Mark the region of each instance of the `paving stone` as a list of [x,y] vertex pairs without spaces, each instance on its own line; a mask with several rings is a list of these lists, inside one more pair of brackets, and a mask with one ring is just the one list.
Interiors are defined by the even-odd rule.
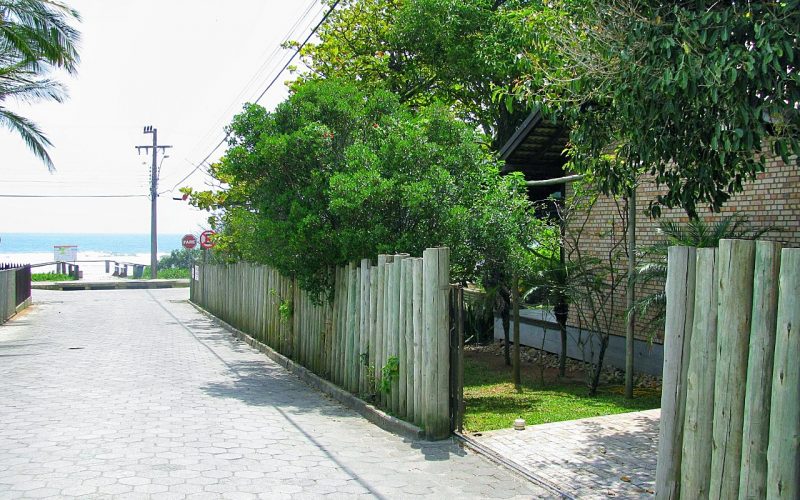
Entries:
[[550,498],[548,492],[449,442],[433,443],[410,441],[387,433],[298,380],[268,358],[238,340],[186,303],[187,289],[66,292],[34,291],[34,306],[0,328],[0,348],[5,355],[0,366],[0,498],[34,497],[157,498],[399,498],[419,495],[431,498],[475,498],[478,491],[487,497]]
[[[655,467],[654,458],[657,454],[657,445],[660,410],[645,411],[533,426],[521,431],[506,429],[482,433],[472,438],[522,467],[532,474],[558,486],[560,490],[578,498],[606,498],[610,497],[647,499],[655,496],[646,490],[653,491],[655,480]],[[629,477],[631,482],[621,481],[623,476]]]

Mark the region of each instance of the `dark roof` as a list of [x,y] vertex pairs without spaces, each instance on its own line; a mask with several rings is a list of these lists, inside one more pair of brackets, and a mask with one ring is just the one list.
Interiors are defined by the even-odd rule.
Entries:
[[499,154],[501,159],[505,160],[504,173],[518,171],[522,172],[527,180],[535,180],[555,178],[564,176],[563,167],[566,159],[563,153],[568,141],[568,130],[562,125],[551,121],[544,118],[540,110],[536,109],[529,115],[500,150]]

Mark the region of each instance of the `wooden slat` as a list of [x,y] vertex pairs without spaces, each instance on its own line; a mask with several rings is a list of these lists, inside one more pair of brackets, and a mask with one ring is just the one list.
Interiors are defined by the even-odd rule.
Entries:
[[777,327],[771,399],[771,419],[768,452],[767,499],[800,499],[800,361],[800,281],[800,249],[784,249],[782,253],[779,286],[779,296],[777,318]]
[[692,330],[690,342],[690,355],[686,386],[686,407],[683,435],[680,490],[682,498],[706,498],[708,494],[710,478],[715,368],[716,364],[717,322],[717,287],[716,266],[717,250],[713,248],[701,248],[696,251],[696,281]]
[[748,354],[748,346],[751,327],[755,249],[755,242],[742,240],[720,240],[718,259],[718,333],[714,407],[713,446],[709,495],[709,499],[729,499],[738,497],[742,444],[742,437]]
[[744,411],[742,445],[742,458],[739,491],[739,498],[767,498],[767,448],[769,440],[770,416],[766,410],[771,404],[772,378],[777,316],[778,289],[775,285],[779,282],[781,251],[781,245],[775,242],[759,241],[756,245],[753,292],[752,324],[751,326]]
[[679,499],[682,442],[685,413],[685,389],[689,358],[689,349],[693,319],[696,257],[694,248],[684,247],[671,247],[668,251],[668,272],[666,284],[667,310],[665,326],[664,356],[659,443],[656,477],[656,494],[658,499]]

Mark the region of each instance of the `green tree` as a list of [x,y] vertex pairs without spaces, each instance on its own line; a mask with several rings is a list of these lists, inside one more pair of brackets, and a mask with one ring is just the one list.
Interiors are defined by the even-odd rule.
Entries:
[[553,3],[555,13],[547,17],[549,42],[555,47],[556,58],[530,57],[535,69],[515,85],[517,94],[542,105],[571,126],[570,154],[574,170],[593,173],[598,186],[606,193],[626,195],[638,174],[648,173],[668,191],[648,207],[650,214],[658,216],[662,207],[681,207],[692,217],[703,204],[715,210],[765,167],[766,153],[770,149],[787,162],[796,162],[800,149],[800,80],[796,58],[800,51],[800,5],[797,0],[778,2],[745,2],[603,0],[596,2],[564,0]]
[[158,266],[159,269],[190,269],[193,263],[198,262],[202,259],[202,251],[199,249],[189,249],[184,248],[172,250],[170,254],[163,256],[159,259]]
[[496,149],[506,141],[525,114],[520,109],[495,101],[492,96],[494,88],[517,80],[531,64],[522,54],[530,53],[530,26],[535,25],[544,9],[539,2],[478,0],[350,0],[342,2],[319,31],[319,43],[307,46],[303,51],[304,61],[312,69],[311,78],[341,78],[355,82],[368,91],[383,89],[395,93],[400,101],[414,107],[423,107],[438,101],[451,106],[459,118],[478,127],[491,138]]
[[44,100],[62,101],[66,95],[64,86],[48,77],[52,68],[62,69],[71,74],[75,73],[79,59],[77,48],[79,32],[69,23],[80,20],[79,13],[60,2],[44,0],[0,0],[0,125],[19,134],[34,154],[40,158],[50,171],[55,168],[46,148],[52,144],[35,123],[8,108],[6,103],[12,101],[29,103]]
[[252,104],[233,120],[228,152],[211,171],[227,187],[225,191],[192,193],[192,203],[215,212],[214,224],[219,230],[218,247],[232,257],[269,264],[289,276],[296,276],[303,287],[317,292],[329,288],[331,267],[381,253],[407,253],[418,256],[427,247],[446,245],[451,248],[452,277],[459,281],[473,281],[503,265],[511,273],[526,267],[524,247],[532,242],[531,232],[535,222],[520,176],[500,177],[497,161],[480,143],[473,128],[455,119],[447,108],[435,105],[415,113],[390,92],[377,90],[368,95],[354,85],[335,80],[312,80],[297,86],[293,95],[272,113]]

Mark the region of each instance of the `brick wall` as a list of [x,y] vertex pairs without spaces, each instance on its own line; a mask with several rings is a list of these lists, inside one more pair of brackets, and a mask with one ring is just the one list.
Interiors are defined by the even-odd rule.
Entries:
[[[800,170],[796,164],[785,164],[779,157],[768,161],[766,171],[759,174],[755,180],[745,185],[744,191],[734,197],[716,214],[706,210],[700,210],[700,216],[707,221],[712,222],[732,213],[742,214],[753,228],[777,227],[782,230],[768,232],[762,238],[780,241],[789,247],[800,247]],[[571,255],[590,255],[608,261],[608,256],[611,251],[620,259],[616,267],[623,272],[627,267],[625,236],[627,221],[625,200],[601,197],[590,208],[573,214],[568,223],[566,237],[576,248],[571,249]],[[659,241],[658,222],[646,217],[642,212],[659,192],[651,178],[641,179],[637,192],[637,247],[641,250]],[[623,282],[616,289],[615,295],[608,303],[613,303],[613,318],[606,321],[604,317],[601,323],[611,325],[609,330],[612,335],[625,336],[625,286]],[[661,219],[683,222],[689,221],[682,209],[663,209]],[[588,328],[586,316],[580,317],[575,307],[570,310],[569,325]],[[648,337],[646,330],[648,320],[637,320],[637,338],[644,339]],[[654,285],[650,287],[637,289],[637,295],[654,292],[664,285]],[[567,196],[573,193],[572,187],[567,186]],[[653,340],[660,342],[660,335]]]

